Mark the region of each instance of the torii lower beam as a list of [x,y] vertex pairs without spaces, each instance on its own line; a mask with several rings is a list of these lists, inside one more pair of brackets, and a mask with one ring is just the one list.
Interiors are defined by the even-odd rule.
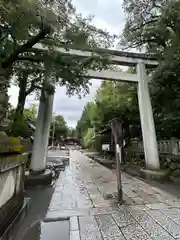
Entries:
[[132,74],[120,71],[107,70],[95,71],[89,70],[85,76],[85,77],[90,78],[100,79],[105,80],[124,81],[133,82],[138,82],[138,79],[137,74]]

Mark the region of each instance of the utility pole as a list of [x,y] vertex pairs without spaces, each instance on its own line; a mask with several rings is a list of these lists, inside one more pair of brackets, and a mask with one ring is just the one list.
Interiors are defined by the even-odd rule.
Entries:
[[52,147],[54,147],[54,143],[55,133],[55,127],[56,123],[55,122],[55,118],[53,122],[52,136]]

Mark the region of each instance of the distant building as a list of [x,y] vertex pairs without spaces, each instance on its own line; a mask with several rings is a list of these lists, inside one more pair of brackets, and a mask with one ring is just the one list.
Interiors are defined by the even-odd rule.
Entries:
[[69,145],[73,145],[77,144],[80,145],[80,139],[76,137],[67,137],[65,138],[64,138],[63,142],[65,143],[63,144]]

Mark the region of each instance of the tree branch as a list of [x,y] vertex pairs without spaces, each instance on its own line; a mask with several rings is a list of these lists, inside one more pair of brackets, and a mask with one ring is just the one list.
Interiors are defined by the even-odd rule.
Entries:
[[35,56],[18,56],[17,58],[17,62],[19,60],[20,61],[24,61],[37,62],[41,62],[44,60],[39,58],[38,58]]
[[158,18],[157,19],[153,19],[146,22],[138,26],[131,29],[132,32],[133,30],[133,32],[138,30],[147,25],[157,22]]
[[42,39],[44,39],[46,35],[50,33],[50,27],[47,26],[47,27],[43,29],[35,36],[30,39],[24,44],[19,46],[6,60],[2,63],[2,67],[4,68],[8,68],[6,67],[10,66],[16,61],[19,54],[24,52],[28,49],[33,47],[33,45],[34,45]]
[[31,85],[29,89],[26,91],[25,95],[27,96],[32,92],[34,91],[32,90],[36,89],[34,88],[41,89],[41,88],[35,85],[36,82],[41,80],[41,76],[37,78],[36,78],[31,81]]

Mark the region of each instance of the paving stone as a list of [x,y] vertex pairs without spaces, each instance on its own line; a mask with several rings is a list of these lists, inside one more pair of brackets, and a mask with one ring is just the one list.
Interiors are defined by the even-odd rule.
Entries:
[[131,198],[139,196],[137,195],[139,194],[135,192],[130,189],[127,189],[123,188],[123,191],[127,196]]
[[157,203],[153,204],[146,204],[147,207],[151,209],[157,210],[162,209],[168,209],[169,207],[167,204],[163,203]]
[[134,206],[132,205],[127,207],[129,211],[130,210],[137,210],[135,211],[140,210],[151,210],[147,207],[149,206],[143,205],[138,205]]
[[166,200],[170,199],[171,200],[176,198],[172,195],[156,187],[152,187],[152,189],[157,193],[155,194],[154,195],[162,199]]
[[126,240],[123,235],[122,236],[116,237],[104,238],[104,240]]
[[81,240],[80,237],[79,231],[70,231],[70,240]]
[[95,197],[90,199],[92,200],[94,206],[97,207],[106,207],[107,205],[107,207],[111,205],[110,201],[106,200],[101,196],[99,197]]
[[79,217],[80,233],[81,240],[102,240],[102,238],[96,221],[94,217],[92,216],[87,216],[85,217]]
[[123,198],[123,204],[126,205],[136,205],[134,201],[133,202],[132,198],[126,197],[126,199]]
[[179,218],[180,214],[180,209],[178,208],[170,208],[172,209],[161,210],[162,213],[171,219],[176,223],[179,225],[180,225],[180,216]]
[[77,216],[74,216],[70,217],[70,230],[73,231],[79,231],[79,227],[78,218]]
[[157,239],[166,239],[173,240],[174,238],[158,224],[146,213],[143,211],[131,211],[130,213],[141,226],[150,236],[151,238],[156,240]]
[[156,193],[152,188],[151,186],[147,185],[144,187],[142,187],[142,191],[148,194],[149,195],[154,195]]
[[149,204],[154,203],[158,203],[159,201],[156,197],[155,195],[151,195],[141,190],[142,191],[138,191],[139,195],[140,195],[144,202],[144,203]]
[[[77,222],[71,225],[71,235],[74,239],[89,240],[118,240],[137,240],[148,239],[159,240],[172,240],[171,234],[177,239],[180,239],[180,207],[180,200],[165,192],[157,188],[153,187],[139,179],[130,176],[124,173],[122,174],[123,184],[123,193],[124,205],[118,206],[113,199],[104,200],[103,194],[113,194],[116,190],[116,172],[108,169],[90,159],[77,151],[70,152],[70,164],[60,175],[56,183],[54,192],[46,218],[53,219],[70,217],[70,222]],[[78,234],[78,217],[79,219],[80,237]]]
[[135,220],[128,211],[124,209],[122,212],[122,210],[117,212],[113,214],[112,215],[116,223],[120,228],[135,223]]
[[170,217],[174,222],[180,226],[180,217],[179,216],[177,217]]
[[180,208],[180,200],[165,200],[165,203],[174,208]]
[[120,230],[116,224],[114,220],[111,215],[99,215],[97,216],[96,217],[96,218],[98,225],[103,237],[106,238],[121,237],[122,235],[122,234]]
[[89,211],[86,209],[81,210],[79,209],[73,209],[69,210],[65,209],[66,210],[56,211],[51,211],[49,210],[46,215],[46,218],[50,218],[51,219],[60,217],[64,217],[79,216],[84,216],[89,215]]
[[134,224],[129,225],[125,227],[121,228],[121,230],[123,234],[127,240],[152,240],[152,239],[144,230],[138,223],[134,223]]
[[142,197],[133,197],[132,200],[138,205],[143,205],[144,203],[144,201]]
[[117,207],[99,207],[95,208],[91,208],[90,210],[90,214],[93,215],[98,215],[107,214],[111,214],[117,212]]
[[180,226],[177,224],[172,220],[164,214],[162,212],[155,210],[148,210],[150,211],[146,211],[154,220],[158,222],[161,226],[162,227],[170,234],[175,238],[180,238]]

